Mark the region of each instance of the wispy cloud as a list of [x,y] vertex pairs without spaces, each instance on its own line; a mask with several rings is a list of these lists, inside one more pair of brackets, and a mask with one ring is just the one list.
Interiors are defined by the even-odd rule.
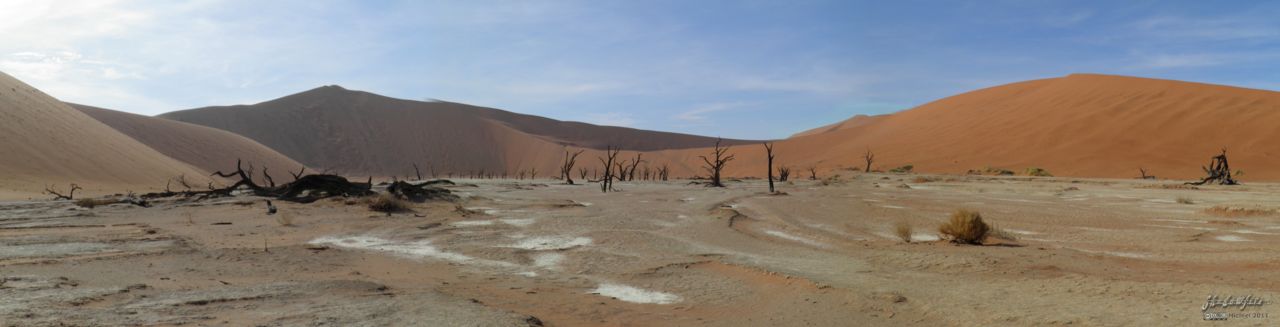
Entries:
[[591,113],[587,115],[583,121],[592,124],[610,126],[629,127],[633,127],[639,122],[631,113],[617,112],[607,112],[605,113]]
[[697,123],[704,122],[708,119],[707,115],[712,113],[726,111],[746,106],[747,104],[740,102],[722,102],[703,105],[677,114],[674,118],[686,122]]

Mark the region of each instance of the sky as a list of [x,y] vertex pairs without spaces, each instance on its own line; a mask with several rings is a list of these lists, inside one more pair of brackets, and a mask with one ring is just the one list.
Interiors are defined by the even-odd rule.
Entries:
[[211,1],[0,0],[0,70],[63,100],[148,115],[206,106],[258,103],[329,84],[405,99],[461,102],[563,120],[744,139],[778,138],[861,114],[890,114],[958,93],[1013,82],[1086,72],[1174,79],[1276,90],[1280,85],[1280,3],[1252,1],[807,1],[667,1],[663,0],[507,1]]

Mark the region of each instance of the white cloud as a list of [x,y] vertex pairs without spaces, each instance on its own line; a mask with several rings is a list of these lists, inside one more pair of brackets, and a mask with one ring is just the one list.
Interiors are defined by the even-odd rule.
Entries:
[[727,102],[723,103],[714,103],[700,106],[690,110],[678,114],[673,118],[687,122],[702,122],[707,120],[707,114],[724,111],[746,106],[746,104],[739,102]]
[[599,125],[611,126],[630,127],[634,126],[639,122],[631,114],[619,112],[608,112],[606,113],[594,113],[588,114],[584,122]]

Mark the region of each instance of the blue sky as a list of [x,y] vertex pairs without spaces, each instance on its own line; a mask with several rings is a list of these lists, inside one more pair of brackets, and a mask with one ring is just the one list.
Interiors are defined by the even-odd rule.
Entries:
[[1280,90],[1280,4],[1248,1],[658,1],[25,1],[0,0],[0,69],[64,100],[151,115],[201,106],[256,103],[330,83],[406,99],[442,99],[567,120],[738,138],[778,138],[857,115],[895,112],[960,92],[1012,82],[1086,72],[1165,78]]

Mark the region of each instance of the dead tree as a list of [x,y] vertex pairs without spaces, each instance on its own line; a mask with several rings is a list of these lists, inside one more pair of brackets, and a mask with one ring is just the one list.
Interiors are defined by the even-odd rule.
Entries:
[[289,173],[294,177],[294,181],[296,181],[302,177],[305,172],[305,166],[303,166],[298,173],[295,174],[291,172]]
[[868,148],[864,154],[864,160],[866,164],[864,172],[869,173],[871,172],[872,163],[873,163],[875,154]]
[[56,190],[48,186],[46,186],[44,193],[55,196],[54,200],[59,200],[63,199],[68,200],[74,200],[74,192],[77,190],[81,190],[82,188],[76,184],[72,183],[69,187],[69,192],[65,195],[61,194]]
[[418,166],[416,163],[414,163],[412,164],[415,170],[415,174],[417,178],[416,180],[422,180],[422,176]]
[[669,168],[667,164],[664,164],[658,171],[658,178],[662,181],[666,181],[668,180],[669,172]]
[[785,182],[789,180],[789,177],[792,169],[786,166],[780,166],[778,169],[779,181]]
[[774,177],[773,172],[773,161],[775,157],[773,153],[773,142],[765,142],[763,144],[766,150],[767,156],[767,176],[769,188],[769,193],[775,193]]
[[567,150],[565,153],[565,159],[561,167],[561,173],[567,184],[571,185],[575,184],[572,178],[572,174],[574,166],[576,163],[576,158],[585,150],[580,150],[571,154]]
[[1148,175],[1148,171],[1145,168],[1139,167],[1140,175],[1140,179],[1145,179],[1143,180],[1150,179],[1156,179],[1156,176],[1150,175]]
[[817,180],[817,167],[816,165],[812,165],[807,167],[807,169],[810,174],[809,180]]
[[273,179],[268,173],[268,169],[264,164],[263,172],[261,173],[265,176],[264,177],[269,184],[269,187],[273,187],[272,188],[276,187],[276,185]]
[[615,148],[611,146],[607,146],[605,158],[597,157],[605,169],[604,175],[600,180],[602,193],[606,193],[613,190],[613,173],[611,168],[614,164],[616,158],[620,151],[620,148]]
[[627,172],[626,168],[629,164],[628,165],[629,160],[624,160],[621,162],[616,162],[614,167],[615,171],[613,174],[615,180],[622,181],[627,181]]
[[699,156],[706,164],[704,168],[711,176],[711,182],[706,186],[713,187],[725,187],[721,180],[721,173],[727,162],[734,160],[736,155],[727,154],[727,151],[731,148],[728,146],[722,146],[722,139],[718,138],[715,144],[714,151],[712,155],[714,159],[710,159],[705,156]]
[[651,179],[652,171],[650,167],[646,164],[643,169],[642,172],[642,180],[648,181]]
[[537,171],[536,167],[530,169],[530,180],[535,180],[537,177]]
[[637,153],[635,159],[631,163],[626,175],[628,181],[634,181],[636,174],[636,170],[640,163],[645,162],[641,158],[642,153]]
[[1201,185],[1212,182],[1222,185],[1236,185],[1239,183],[1232,178],[1226,155],[1226,151],[1224,148],[1221,154],[1213,157],[1208,167],[1201,166],[1204,171],[1208,175],[1198,182],[1187,182],[1188,185]]
[[587,174],[588,170],[584,167],[581,167],[577,169],[581,180],[587,180]]

